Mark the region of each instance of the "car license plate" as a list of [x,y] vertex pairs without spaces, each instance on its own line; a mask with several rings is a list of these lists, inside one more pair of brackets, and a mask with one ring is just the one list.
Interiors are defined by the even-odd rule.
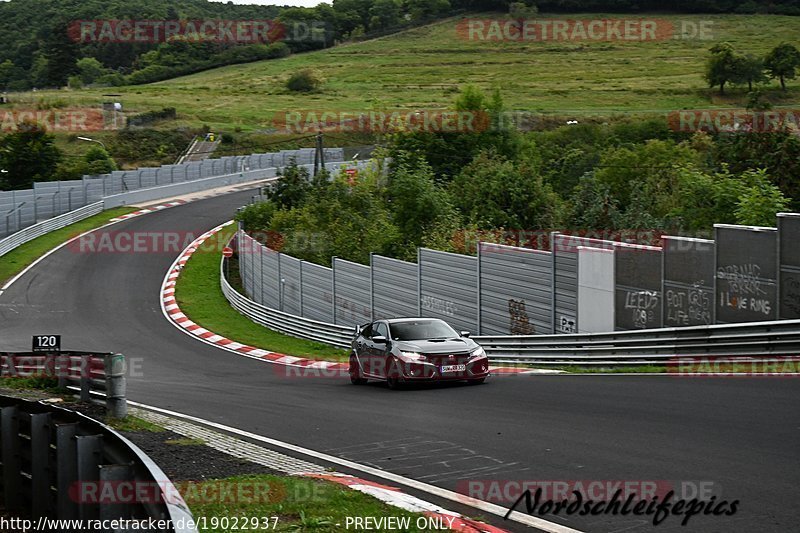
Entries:
[[466,369],[466,365],[462,364],[458,364],[460,365],[445,365],[441,366],[441,371],[442,373],[449,372],[454,372],[465,371]]

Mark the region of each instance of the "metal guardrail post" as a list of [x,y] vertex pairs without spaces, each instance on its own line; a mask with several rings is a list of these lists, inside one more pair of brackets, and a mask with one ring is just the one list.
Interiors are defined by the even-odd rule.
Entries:
[[370,321],[374,321],[375,317],[374,289],[374,252],[370,252],[370,315]]
[[333,256],[331,260],[331,264],[332,294],[332,323],[336,325],[336,314],[337,316],[336,307],[336,261],[337,257]]
[[[99,481],[99,465],[102,461],[103,457],[102,450],[103,444],[102,435],[94,435],[90,436],[76,436],[77,462],[77,479],[83,483]],[[81,502],[79,509],[80,520],[97,519],[99,516],[99,509],[97,504],[85,502]]]
[[80,356],[80,400],[83,402],[87,402],[91,400],[90,390],[91,384],[90,366],[91,362],[90,356]]
[[106,408],[108,415],[114,418],[125,418],[127,414],[126,387],[126,378],[125,373],[126,367],[124,354],[106,354],[104,359],[106,390]]
[[60,355],[55,357],[55,370],[58,382],[58,389],[66,389],[68,382],[69,366],[70,362],[69,360],[69,356]]
[[29,414],[30,422],[31,454],[31,495],[32,515],[34,519],[51,514],[50,481],[50,471],[51,417],[50,413]]
[[421,248],[417,247],[417,284],[418,312],[418,316],[422,316],[423,299],[422,296],[422,275],[421,252]]
[[[115,487],[121,482],[127,481],[133,478],[133,470],[132,465],[124,464],[126,465],[99,465],[99,477],[100,483],[104,486],[108,484]],[[101,501],[99,505],[99,519],[104,520],[127,519],[131,519],[131,509],[129,504],[125,502],[116,503],[112,503]],[[115,533],[115,529],[108,529],[109,532]]]
[[0,448],[2,452],[3,476],[3,485],[5,504],[5,511],[14,512],[20,509],[21,503],[20,497],[21,475],[18,408],[15,406],[0,408]]
[[303,268],[303,264],[306,262],[301,260],[299,264],[299,284],[298,282],[299,290],[299,296],[300,314],[301,318],[305,316],[304,307],[304,299]]
[[477,277],[476,297],[477,301],[476,315],[477,321],[477,335],[481,335],[482,325],[482,303],[481,290],[482,286],[481,279],[481,264],[482,260],[481,251],[481,243],[478,239],[477,248],[477,257],[476,261]]
[[78,519],[79,511],[78,504],[70,494],[70,490],[78,479],[77,446],[76,434],[78,426],[77,422],[67,424],[57,424],[56,429],[56,462],[57,516],[62,519]]

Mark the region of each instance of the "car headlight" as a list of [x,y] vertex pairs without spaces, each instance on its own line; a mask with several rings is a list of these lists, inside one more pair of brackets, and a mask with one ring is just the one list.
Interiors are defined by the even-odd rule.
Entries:
[[414,361],[424,361],[426,360],[426,356],[416,352],[401,352],[402,355],[407,358]]
[[473,358],[482,357],[486,355],[485,350],[481,347],[480,346],[473,350],[470,354],[470,358]]

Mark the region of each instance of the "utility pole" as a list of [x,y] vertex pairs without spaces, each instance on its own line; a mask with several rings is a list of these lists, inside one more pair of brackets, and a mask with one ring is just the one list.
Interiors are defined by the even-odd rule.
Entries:
[[314,170],[313,175],[317,176],[318,172],[325,169],[325,164],[323,144],[323,136],[322,131],[319,131],[316,137],[316,145],[314,161]]

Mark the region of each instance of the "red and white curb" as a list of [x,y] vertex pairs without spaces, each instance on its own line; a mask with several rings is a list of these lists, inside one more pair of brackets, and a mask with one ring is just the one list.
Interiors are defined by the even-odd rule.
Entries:
[[161,294],[161,303],[162,309],[167,319],[184,332],[191,335],[208,344],[236,353],[240,355],[273,363],[322,370],[328,372],[346,372],[349,365],[345,363],[313,360],[272,352],[234,341],[200,326],[187,317],[181,310],[175,297],[175,288],[182,269],[191,257],[205,241],[234,222],[229,221],[199,236],[183,251],[173,264],[167,274],[162,285]]
[[140,216],[184,204],[189,202],[185,200],[178,200],[146,208],[114,218],[110,219],[111,222],[116,222]]
[[[184,332],[206,343],[240,355],[273,363],[312,370],[326,376],[337,375],[346,375],[349,368],[349,363],[314,360],[272,352],[234,341],[200,326],[187,317],[181,310],[175,296],[175,288],[183,267],[204,242],[234,222],[229,221],[210,230],[196,238],[178,257],[167,272],[161,287],[161,307],[166,318],[174,325]],[[494,375],[514,375],[538,373],[559,373],[562,371],[535,370],[523,368],[505,367],[489,367]]]
[[348,475],[336,473],[323,474],[311,473],[304,476],[339,484],[371,496],[389,505],[411,512],[420,513],[435,520],[443,528],[462,533],[504,533],[507,531],[485,523],[473,520],[403,492],[398,488],[384,485]]

